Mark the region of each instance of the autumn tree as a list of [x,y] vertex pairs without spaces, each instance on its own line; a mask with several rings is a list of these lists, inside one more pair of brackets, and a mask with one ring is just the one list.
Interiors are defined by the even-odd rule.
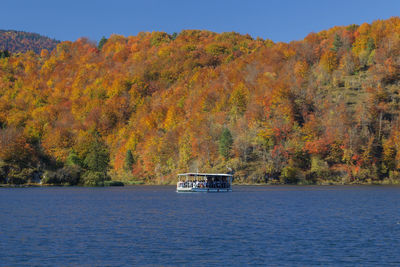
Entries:
[[[67,174],[79,174],[79,182],[94,185],[103,183],[109,173],[117,177],[132,172],[131,176],[142,177],[148,183],[162,183],[173,182],[178,171],[194,169],[225,171],[226,160],[242,181],[263,182],[267,181],[299,183],[317,183],[322,179],[338,182],[366,182],[372,177],[377,181],[400,175],[399,121],[400,98],[397,91],[400,80],[400,18],[392,18],[359,25],[341,26],[310,34],[302,40],[285,43],[278,43],[237,33],[217,33],[199,30],[186,30],[175,35],[162,32],[142,32],[134,36],[113,35],[97,44],[84,38],[60,43],[51,48],[41,43],[39,52],[14,53],[0,60],[0,108],[1,164],[21,170],[12,174],[16,182],[25,170],[28,177],[31,170],[52,174],[54,183],[76,183],[77,179],[67,180]],[[16,41],[16,35],[10,34],[9,40]],[[0,40],[6,40],[4,34],[0,31]]]
[[333,51],[331,51],[329,50],[322,55],[321,59],[321,63],[323,67],[326,71],[331,72],[337,68],[338,64],[337,54]]

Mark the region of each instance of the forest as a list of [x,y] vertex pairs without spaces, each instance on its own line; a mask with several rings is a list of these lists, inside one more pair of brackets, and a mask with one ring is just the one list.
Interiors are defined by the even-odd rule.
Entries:
[[46,49],[50,51],[56,48],[57,44],[61,42],[35,33],[26,32],[22,31],[6,30],[0,30],[0,51],[7,51],[13,53],[24,53],[30,51],[32,51],[39,54],[42,49]]
[[400,127],[399,123],[400,85],[400,17],[359,25],[339,26],[316,33],[311,33],[302,40],[283,43],[231,32],[221,34],[203,30],[184,30],[179,33],[142,32],[135,36],[112,35],[97,43],[84,38],[59,43],[53,51],[42,49],[39,54],[34,52],[2,54],[0,58],[0,183],[18,184],[33,183],[41,179],[44,184],[99,185],[114,181],[129,183],[164,184],[175,183],[177,173],[192,171],[234,173],[236,183],[342,184],[363,183],[400,183]]

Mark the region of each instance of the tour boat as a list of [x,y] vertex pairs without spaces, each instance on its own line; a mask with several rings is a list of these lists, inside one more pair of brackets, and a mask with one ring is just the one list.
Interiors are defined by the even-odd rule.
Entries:
[[181,174],[178,174],[177,192],[231,192],[232,190],[231,186],[232,182],[233,175],[227,174],[205,173],[185,173]]

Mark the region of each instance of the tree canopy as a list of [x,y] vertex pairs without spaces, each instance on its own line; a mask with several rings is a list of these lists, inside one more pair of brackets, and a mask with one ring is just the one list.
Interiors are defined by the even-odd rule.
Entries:
[[172,35],[162,32],[142,32],[135,36],[112,35],[99,45],[83,38],[73,42],[61,42],[53,51],[43,50],[39,55],[31,52],[15,54],[0,58],[0,177],[23,177],[16,174],[27,168],[37,171],[55,171],[67,167],[80,168],[79,171],[63,169],[63,173],[82,174],[88,183],[106,180],[109,174],[120,176],[129,172],[130,176],[154,183],[174,181],[177,173],[196,170],[225,172],[228,165],[234,170],[237,181],[250,182],[331,183],[382,182],[400,182],[400,129],[399,125],[400,47],[400,18],[394,17],[387,20],[380,20],[367,24],[336,27],[317,33],[311,33],[302,40],[288,43],[277,43],[232,32],[218,34],[210,31],[186,30]]

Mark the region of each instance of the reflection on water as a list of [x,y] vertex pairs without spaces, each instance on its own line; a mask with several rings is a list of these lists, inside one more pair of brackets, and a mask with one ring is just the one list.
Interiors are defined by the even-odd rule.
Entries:
[[174,187],[137,186],[120,188],[0,188],[0,265],[106,265],[110,266],[131,265],[238,265],[260,264],[279,265],[381,265],[400,265],[399,241],[400,231],[400,187],[348,186],[233,186],[233,193],[176,193]]

